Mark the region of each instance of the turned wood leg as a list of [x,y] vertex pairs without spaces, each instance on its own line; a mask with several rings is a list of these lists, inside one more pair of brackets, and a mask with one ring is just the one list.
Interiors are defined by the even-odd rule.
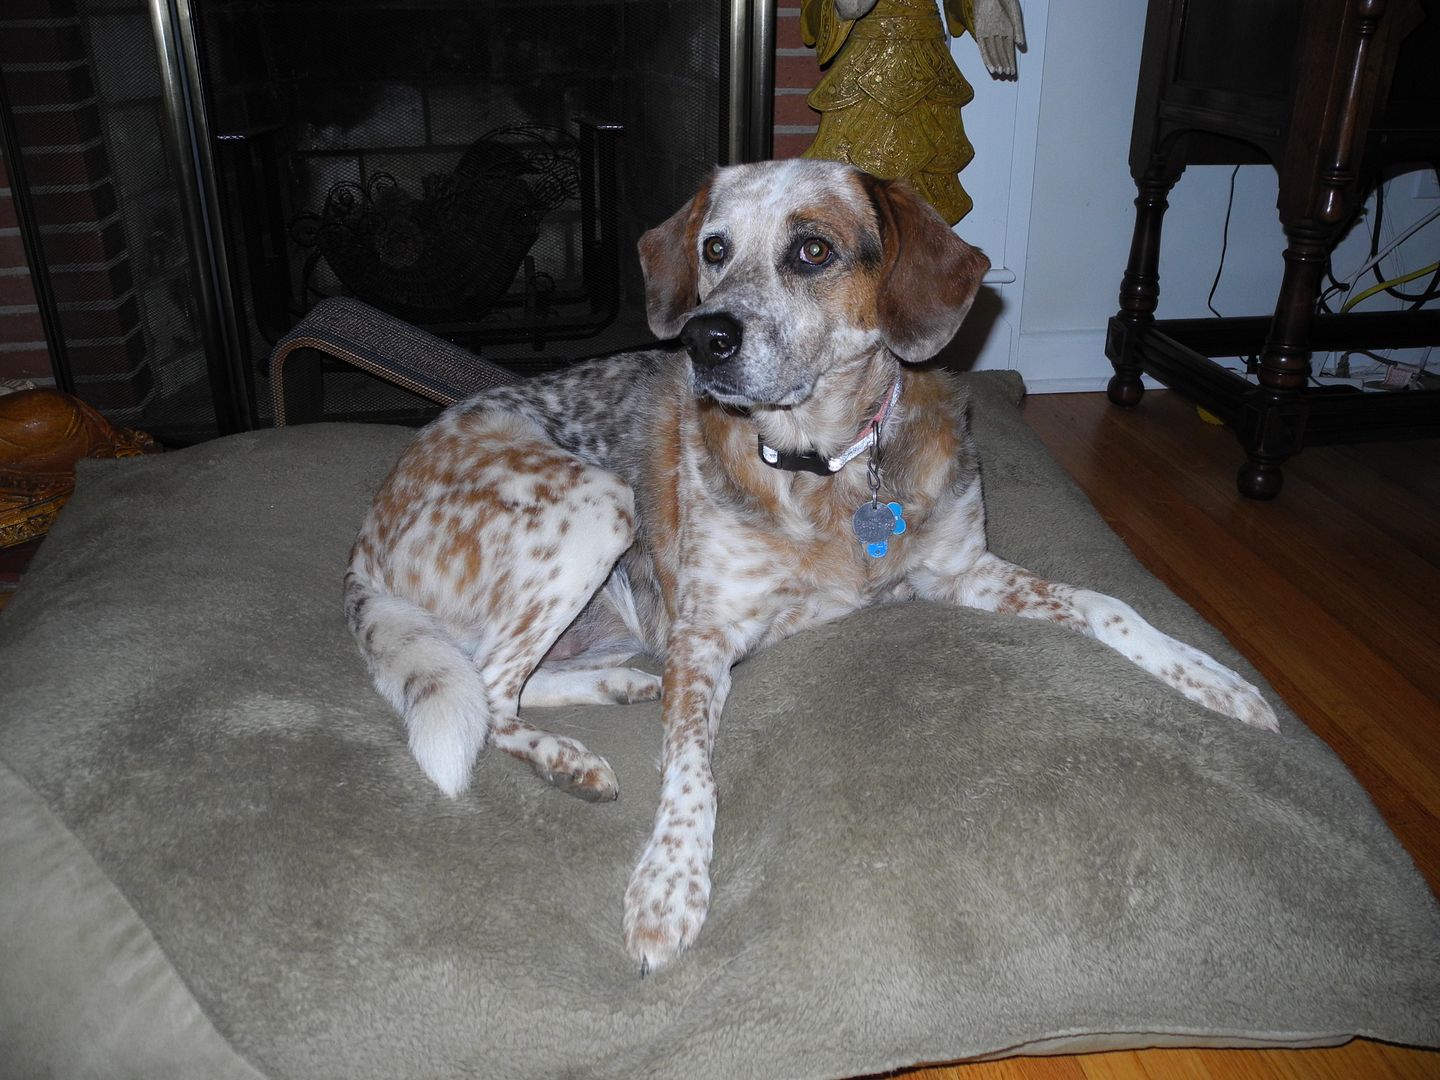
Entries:
[[1258,367],[1259,384],[1244,403],[1239,434],[1248,456],[1237,475],[1237,484],[1241,493],[1254,499],[1270,499],[1279,494],[1283,483],[1282,464],[1302,448],[1309,406],[1303,395],[1311,373],[1310,329],[1328,247],[1329,228],[1319,222],[1309,221],[1286,226],[1288,244],[1284,254],[1285,269],[1270,330]]
[[1151,326],[1158,303],[1159,285],[1158,268],[1163,217],[1168,205],[1166,197],[1183,170],[1162,157],[1156,157],[1143,175],[1137,176],[1136,219],[1128,261],[1119,294],[1119,313],[1110,320],[1105,349],[1115,371],[1107,386],[1107,395],[1113,404],[1132,406],[1138,404],[1145,390],[1141,381],[1142,365],[1138,353],[1139,339]]
[[1268,499],[1277,496],[1283,483],[1282,464],[1302,448],[1309,409],[1305,391],[1311,372],[1310,330],[1327,252],[1357,195],[1366,126],[1377,90],[1374,78],[1367,80],[1379,22],[1386,9],[1385,0],[1361,0],[1344,24],[1348,38],[1344,67],[1349,79],[1335,103],[1338,107],[1323,135],[1317,163],[1320,167],[1313,180],[1298,171],[1281,169],[1278,208],[1287,239],[1284,274],[1268,339],[1259,362],[1259,385],[1245,400],[1240,435],[1249,457],[1236,478],[1240,492],[1255,499]]

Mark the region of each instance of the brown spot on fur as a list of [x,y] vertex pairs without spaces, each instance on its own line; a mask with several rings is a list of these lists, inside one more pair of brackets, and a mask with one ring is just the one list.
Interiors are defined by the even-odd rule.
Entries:
[[403,695],[408,706],[413,709],[440,691],[441,685],[440,681],[432,675],[413,674],[406,679],[403,689]]

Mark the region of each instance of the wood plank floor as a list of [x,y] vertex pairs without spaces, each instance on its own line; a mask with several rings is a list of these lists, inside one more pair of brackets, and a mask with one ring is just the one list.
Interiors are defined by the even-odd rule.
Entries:
[[[1137,409],[1114,408],[1099,394],[1032,396],[1025,404],[1025,418],[1146,566],[1229,636],[1311,728],[1328,741],[1364,785],[1435,890],[1440,891],[1440,440],[1308,449],[1286,466],[1285,489],[1275,503],[1253,503],[1236,494],[1233,479],[1243,457],[1232,431],[1204,423],[1191,405],[1172,393],[1151,391]],[[939,1067],[901,1073],[906,1080],[1430,1080],[1440,1079],[1440,1053],[1357,1040],[1341,1048],[1300,1051],[1154,1050]]]

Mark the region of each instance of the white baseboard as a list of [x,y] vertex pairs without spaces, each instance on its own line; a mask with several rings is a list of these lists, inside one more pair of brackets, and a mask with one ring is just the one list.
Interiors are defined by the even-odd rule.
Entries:
[[[1104,391],[1114,372],[1104,350],[1106,332],[1102,329],[1022,332],[1018,336],[1016,367],[1024,379],[1028,392],[1038,394]],[[1147,388],[1154,388],[1160,385],[1147,377],[1143,380]]]
[[[1025,378],[1026,391],[1028,395],[1092,392],[1103,392],[1107,389],[1110,373],[1102,377],[1077,379],[1069,378]],[[1142,375],[1142,383],[1147,390],[1166,389],[1162,384],[1148,376]]]
[[1057,383],[1072,383],[1077,387],[1091,388],[1108,380],[1113,370],[1104,352],[1105,334],[1103,329],[1026,332],[1022,329],[1018,336],[1015,365],[1028,384]]

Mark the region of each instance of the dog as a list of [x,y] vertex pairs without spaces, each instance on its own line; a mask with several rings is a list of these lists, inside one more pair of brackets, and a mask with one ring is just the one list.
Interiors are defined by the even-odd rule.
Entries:
[[[1203,706],[1261,729],[1278,730],[1276,717],[1254,686],[1203,653],[1156,630],[1119,599],[1045,580],[988,552],[980,475],[963,391],[945,371],[920,366],[948,343],[967,314],[989,264],[904,182],[879,180],[841,164],[803,159],[719,168],[686,205],[639,240],[650,328],[684,347],[615,355],[483,393],[451,407],[420,433],[382,485],[355,543],[344,583],[347,618],[379,691],[403,717],[414,759],[447,796],[466,790],[478,752],[491,745],[530,764],[543,779],[586,800],[613,800],[619,793],[610,765],[575,740],[531,726],[530,707],[662,699],[662,794],[651,833],[624,895],[623,942],[643,975],[668,963],[696,939],[708,910],[717,794],[710,759],[735,663],[797,632],[872,604],[921,599],[1052,621],[1096,638]],[[639,652],[662,661],[661,677],[625,665]]]

